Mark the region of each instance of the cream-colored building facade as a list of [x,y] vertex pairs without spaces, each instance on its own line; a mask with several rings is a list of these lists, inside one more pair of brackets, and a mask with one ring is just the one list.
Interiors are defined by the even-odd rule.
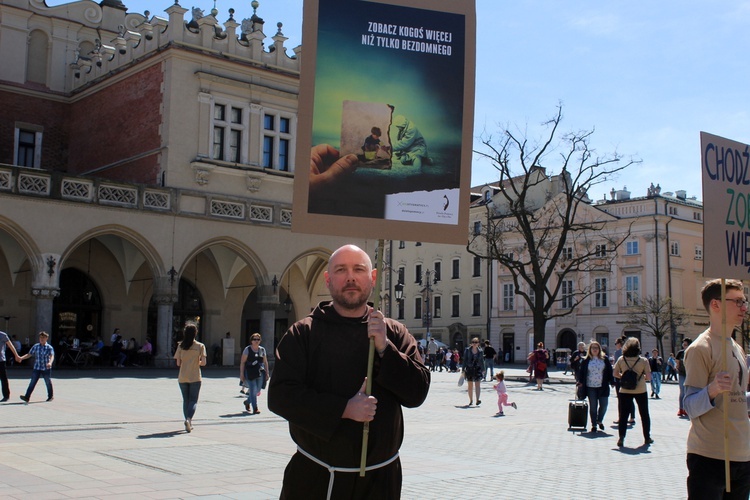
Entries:
[[[461,351],[472,337],[487,338],[489,312],[492,308],[487,290],[493,286],[491,278],[495,264],[476,258],[468,253],[465,246],[392,240],[387,242],[385,259],[390,269],[386,271],[385,285],[390,297],[390,315],[404,323],[416,338],[426,340],[431,337]],[[397,283],[403,284],[403,297],[401,301],[395,300],[395,287]]]
[[[613,266],[593,266],[592,271],[567,277],[573,287],[599,288],[600,292],[592,294],[567,315],[548,319],[544,336],[545,346],[551,350],[574,349],[578,342],[594,339],[613,349],[615,339],[624,335],[640,337],[644,352],[657,347],[657,338],[629,324],[627,317],[632,311],[632,303],[640,297],[671,297],[676,305],[686,309],[691,315],[689,324],[678,329],[664,339],[665,356],[679,348],[682,337],[695,337],[707,327],[707,317],[700,300],[700,290],[705,282],[702,266],[703,233],[702,228],[703,208],[701,202],[681,191],[662,193],[659,187],[651,187],[645,196],[634,197],[625,189],[610,192],[610,199],[590,200],[581,208],[580,217],[603,221],[607,237],[616,240],[630,233],[617,251]],[[431,335],[453,347],[462,347],[472,336],[490,340],[495,349],[501,348],[507,362],[526,363],[526,356],[533,348],[533,316],[528,304],[515,292],[511,272],[496,263],[474,257],[464,246],[408,243],[395,241],[392,245],[390,260],[395,275],[403,278],[405,299],[401,308],[402,320],[416,336],[426,335],[425,308],[425,281],[418,282],[419,274],[439,268],[440,279],[431,285],[431,309],[442,309],[432,321]],[[488,184],[474,189],[468,233],[481,230],[487,219],[501,211],[504,201],[497,185]],[[549,175],[530,195],[541,208],[560,188],[560,179]],[[509,233],[506,237],[507,248],[524,248],[519,234]],[[455,317],[451,312],[455,303],[458,311]]]
[[264,21],[255,13],[251,19],[235,21],[231,10],[220,24],[218,12],[189,11],[176,3],[166,6],[165,17],[129,13],[118,0],[80,1],[49,8],[40,0],[8,0],[0,4],[0,174],[0,319],[0,327],[24,343],[34,343],[37,330],[48,330],[54,342],[70,334],[86,342],[100,335],[108,345],[114,328],[142,343],[148,335],[157,348],[157,363],[167,366],[184,320],[200,322],[200,338],[209,348],[209,363],[220,353],[225,364],[236,363],[252,332],[259,331],[269,354],[289,324],[307,314],[318,301],[329,298],[323,277],[329,254],[343,243],[354,242],[374,254],[375,242],[292,233],[290,228],[301,49],[287,50],[280,22],[269,41],[264,33]]
[[[649,352],[657,346],[657,338],[628,323],[628,316],[633,310],[633,303],[644,297],[671,297],[675,304],[689,312],[692,321],[664,339],[664,350],[676,352],[684,336],[695,337],[706,327],[707,317],[700,301],[700,290],[705,281],[702,268],[702,204],[694,198],[689,199],[684,192],[664,193],[657,187],[651,187],[646,196],[632,198],[626,189],[611,192],[609,200],[594,201],[579,211],[579,217],[605,222],[601,240],[602,248],[609,246],[603,234],[610,240],[623,240],[610,267],[607,261],[592,261],[591,270],[564,277],[573,289],[597,290],[576,306],[567,315],[550,318],[546,324],[544,342],[549,349],[574,349],[578,342],[596,339],[608,350],[613,349],[615,339],[622,336],[635,336],[641,339],[643,352]],[[499,267],[496,279],[495,309],[491,313],[491,331],[505,352],[512,351],[517,362],[525,362],[526,354],[532,350],[534,341],[532,315],[527,303],[516,296],[509,270]],[[473,221],[478,222],[487,215],[486,207],[477,206]],[[568,252],[575,256],[577,243],[571,242]]]

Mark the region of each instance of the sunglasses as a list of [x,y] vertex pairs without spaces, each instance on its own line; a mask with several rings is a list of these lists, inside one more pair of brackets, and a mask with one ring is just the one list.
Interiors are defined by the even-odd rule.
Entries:
[[258,342],[262,339],[258,338],[254,338],[250,340],[253,342],[258,341]]

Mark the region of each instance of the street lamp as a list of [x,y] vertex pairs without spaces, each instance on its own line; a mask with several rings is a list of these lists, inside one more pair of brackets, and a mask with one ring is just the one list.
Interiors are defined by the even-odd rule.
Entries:
[[403,300],[403,296],[404,284],[399,281],[394,287],[395,298],[397,302],[401,302]]
[[432,290],[432,284],[437,283],[437,276],[434,277],[434,280],[431,280],[432,270],[428,270],[423,273],[426,279],[424,282],[424,288],[419,292],[423,295],[425,305],[423,315],[423,327],[426,327],[426,337],[428,341],[431,335],[432,317],[431,305],[433,288]]

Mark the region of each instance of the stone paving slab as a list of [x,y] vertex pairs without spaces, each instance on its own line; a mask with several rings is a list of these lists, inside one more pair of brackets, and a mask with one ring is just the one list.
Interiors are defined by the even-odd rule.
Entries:
[[[0,496],[10,499],[117,499],[148,498],[257,499],[278,498],[285,465],[295,449],[284,420],[266,410],[265,393],[260,398],[261,415],[245,414],[234,368],[206,368],[192,434],[185,433],[181,416],[181,399],[174,370],[142,369],[54,370],[55,401],[47,403],[44,383],[38,384],[30,404],[24,405],[18,398],[27,385],[30,370],[24,367],[9,368],[12,395],[10,402],[0,404],[3,425],[0,430]],[[660,400],[649,400],[654,445],[645,448],[639,423],[629,430],[623,450],[616,448],[616,399],[611,396],[604,432],[567,429],[567,405],[574,393],[571,376],[554,371],[543,392],[528,384],[523,367],[505,367],[510,400],[518,402],[518,410],[506,408],[504,417],[496,417],[496,396],[489,382],[482,384],[482,405],[469,407],[466,387],[457,387],[458,374],[435,371],[428,399],[421,408],[405,409],[406,434],[401,453],[404,474],[403,499],[440,499],[489,497],[528,499],[612,498],[621,488],[624,473],[635,480],[639,490],[670,498],[685,498],[685,440],[690,421],[676,417],[678,386],[665,383]]]

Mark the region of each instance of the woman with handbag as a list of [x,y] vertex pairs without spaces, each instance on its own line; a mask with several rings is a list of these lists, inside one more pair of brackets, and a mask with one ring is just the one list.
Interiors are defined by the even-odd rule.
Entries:
[[533,353],[533,369],[534,375],[537,385],[537,390],[543,390],[542,386],[545,379],[548,378],[547,369],[547,365],[549,361],[549,352],[544,347],[544,343],[540,341],[537,345],[537,349]]
[[579,380],[577,384],[578,394],[578,400],[588,397],[591,422],[591,432],[596,433],[598,424],[599,429],[604,430],[603,420],[607,410],[610,391],[610,385],[614,385],[613,368],[598,342],[592,340],[588,347],[586,354],[579,368]]
[[476,404],[481,405],[480,395],[481,389],[481,382],[484,378],[485,369],[484,364],[484,351],[479,346],[479,338],[476,337],[471,340],[470,346],[466,348],[463,358],[463,364],[462,371],[466,381],[467,381],[468,393],[470,400],[469,406],[473,405],[473,392],[476,397]]
[[244,403],[245,410],[249,412],[252,405],[252,414],[259,414],[257,398],[261,390],[265,385],[268,378],[269,368],[265,349],[260,345],[261,341],[261,336],[258,332],[251,335],[251,344],[246,347],[243,351],[240,364],[240,379],[247,387],[247,397]]

